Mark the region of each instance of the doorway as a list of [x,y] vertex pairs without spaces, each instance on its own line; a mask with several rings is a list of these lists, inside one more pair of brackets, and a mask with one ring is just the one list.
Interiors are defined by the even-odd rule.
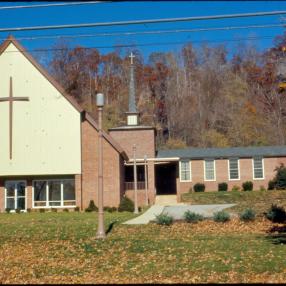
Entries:
[[170,162],[162,164],[155,165],[155,170],[156,194],[159,195],[173,195],[177,194],[176,180],[177,176],[177,162],[173,162],[169,163]]

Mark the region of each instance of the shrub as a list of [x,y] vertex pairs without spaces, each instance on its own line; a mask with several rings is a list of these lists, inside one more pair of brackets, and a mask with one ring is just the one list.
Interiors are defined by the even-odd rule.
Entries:
[[240,187],[236,185],[235,184],[232,188],[232,191],[239,191],[240,189]]
[[45,209],[42,208],[40,209],[39,210],[40,213],[45,213]]
[[224,211],[219,211],[215,213],[214,214],[214,221],[217,222],[226,222],[230,220],[230,216],[229,213],[228,213]]
[[275,169],[276,173],[274,180],[275,188],[276,189],[286,189],[286,168],[283,163],[280,166]]
[[56,208],[51,208],[52,213],[53,212],[57,212],[59,210]]
[[130,212],[134,212],[134,202],[130,199],[128,197],[124,196],[121,201],[119,206],[118,209],[119,212],[127,211]]
[[74,208],[75,213],[76,212],[79,212],[80,210],[80,208],[78,206]]
[[253,189],[253,183],[251,181],[247,181],[243,183],[242,186],[244,191],[252,191]]
[[218,191],[227,191],[228,189],[228,184],[224,182],[220,183],[218,185]]
[[160,225],[166,225],[168,226],[172,224],[173,222],[173,217],[167,214],[168,213],[164,214],[163,213],[161,214],[156,216],[156,223]]
[[188,210],[188,212],[187,210],[184,214],[184,219],[189,223],[196,223],[203,220],[205,218],[202,215],[192,212]]
[[63,211],[64,212],[69,212],[69,209],[68,208],[64,208]]
[[275,188],[275,180],[270,180],[268,183],[268,190],[274,190]]
[[89,206],[84,210],[87,212],[93,212],[93,211],[97,212],[98,211],[98,207],[95,205],[94,200],[90,200]]
[[202,183],[196,183],[194,186],[194,191],[197,192],[204,192],[205,190],[205,185]]
[[286,213],[285,209],[281,206],[278,206],[274,204],[273,203],[271,207],[266,214],[267,219],[275,223],[282,223],[286,222]]
[[19,208],[15,209],[15,213],[20,214],[21,210],[22,209]]
[[241,213],[240,218],[240,220],[247,222],[248,221],[253,221],[255,218],[255,211],[250,208],[249,208],[245,210]]
[[6,208],[5,211],[6,213],[10,213],[11,209],[10,208]]
[[27,213],[31,213],[31,208],[28,208],[26,209]]

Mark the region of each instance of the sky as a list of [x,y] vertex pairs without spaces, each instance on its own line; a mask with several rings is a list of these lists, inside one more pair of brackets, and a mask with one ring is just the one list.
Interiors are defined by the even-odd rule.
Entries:
[[[118,2],[114,1],[97,4],[89,4],[78,6],[72,6],[25,9],[0,10],[0,28],[22,27],[29,26],[75,24],[148,19],[171,18],[215,15],[286,10],[286,2],[282,1],[148,1],[124,1]],[[86,38],[77,37],[69,41],[70,45],[79,45],[89,47],[97,47],[103,54],[113,51],[115,45],[136,45],[146,60],[151,52],[178,52],[184,44],[191,42],[197,46],[206,41],[212,45],[227,44],[228,49],[231,53],[236,50],[238,46],[244,42],[251,43],[261,50],[265,50],[273,45],[273,39],[284,32],[283,26],[274,28],[230,30],[220,31],[208,31],[146,35],[137,35],[97,36]],[[131,32],[154,31],[181,29],[210,28],[232,26],[261,25],[279,24],[286,23],[286,15],[216,20],[209,20],[189,22],[136,25],[55,30],[16,32],[11,33],[17,38],[32,36],[63,35],[93,34],[104,33]],[[57,39],[39,39],[37,40],[20,40],[21,44],[28,50],[41,49],[53,49]],[[41,4],[39,2],[1,2],[0,7],[8,6]],[[8,32],[0,32],[1,42],[8,36]],[[51,2],[40,2],[46,4]]]

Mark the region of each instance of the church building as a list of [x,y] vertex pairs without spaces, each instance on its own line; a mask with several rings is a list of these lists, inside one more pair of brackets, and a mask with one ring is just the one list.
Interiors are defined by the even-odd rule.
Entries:
[[[85,209],[93,199],[97,205],[98,173],[98,126],[94,118],[77,103],[20,44],[16,39],[11,36],[0,45],[0,197],[0,211],[20,209],[24,211],[28,209],[75,208]],[[104,205],[117,207],[124,194],[134,200],[134,160],[136,164],[138,205],[153,204],[158,196],[170,194],[176,196],[179,202],[182,193],[188,192],[196,183],[204,183],[207,191],[217,191],[219,182],[227,182],[230,190],[233,186],[241,186],[244,181],[253,181],[254,189],[267,188],[268,181],[274,178],[275,168],[282,163],[286,164],[286,146],[219,148],[189,148],[177,150],[157,150],[155,142],[156,132],[154,127],[141,125],[139,113],[136,109],[133,59],[131,55],[129,98],[129,109],[126,113],[126,125],[110,129],[108,133],[103,131],[103,173]]]

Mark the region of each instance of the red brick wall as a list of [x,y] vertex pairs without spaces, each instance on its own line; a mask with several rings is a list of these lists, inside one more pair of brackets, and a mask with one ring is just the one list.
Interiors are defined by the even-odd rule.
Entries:
[[190,188],[195,184],[199,182],[204,183],[206,187],[206,191],[218,191],[218,183],[223,182],[228,182],[228,189],[231,190],[233,186],[238,185],[241,189],[243,182],[248,181],[253,181],[254,189],[258,189],[262,186],[267,189],[269,180],[273,179],[275,174],[274,169],[282,163],[286,164],[286,157],[282,157],[280,158],[264,158],[264,179],[260,180],[253,180],[252,158],[240,159],[240,180],[229,180],[228,175],[228,160],[226,159],[215,160],[216,172],[216,181],[204,181],[204,160],[191,160],[192,178],[192,182],[180,182],[178,175],[177,178],[177,189],[178,197],[180,197],[180,194],[188,192]]
[[[95,204],[98,205],[97,193],[98,187],[98,181],[97,177],[98,171],[98,154],[97,150],[98,146],[98,132],[92,127],[88,121],[84,121],[82,124],[82,206],[84,210],[87,206],[88,207],[90,200],[94,200]],[[118,206],[120,201],[120,194],[122,194],[122,189],[123,185],[121,181],[122,167],[122,160],[120,155],[103,137],[103,174],[104,196],[104,206]]]
[[123,130],[110,130],[109,134],[115,139],[126,152],[126,153],[131,160],[133,157],[133,145],[136,144],[136,154],[137,158],[144,158],[144,155],[146,155],[150,158],[154,158],[155,154],[155,133],[154,129],[149,129],[135,130],[131,129]]

